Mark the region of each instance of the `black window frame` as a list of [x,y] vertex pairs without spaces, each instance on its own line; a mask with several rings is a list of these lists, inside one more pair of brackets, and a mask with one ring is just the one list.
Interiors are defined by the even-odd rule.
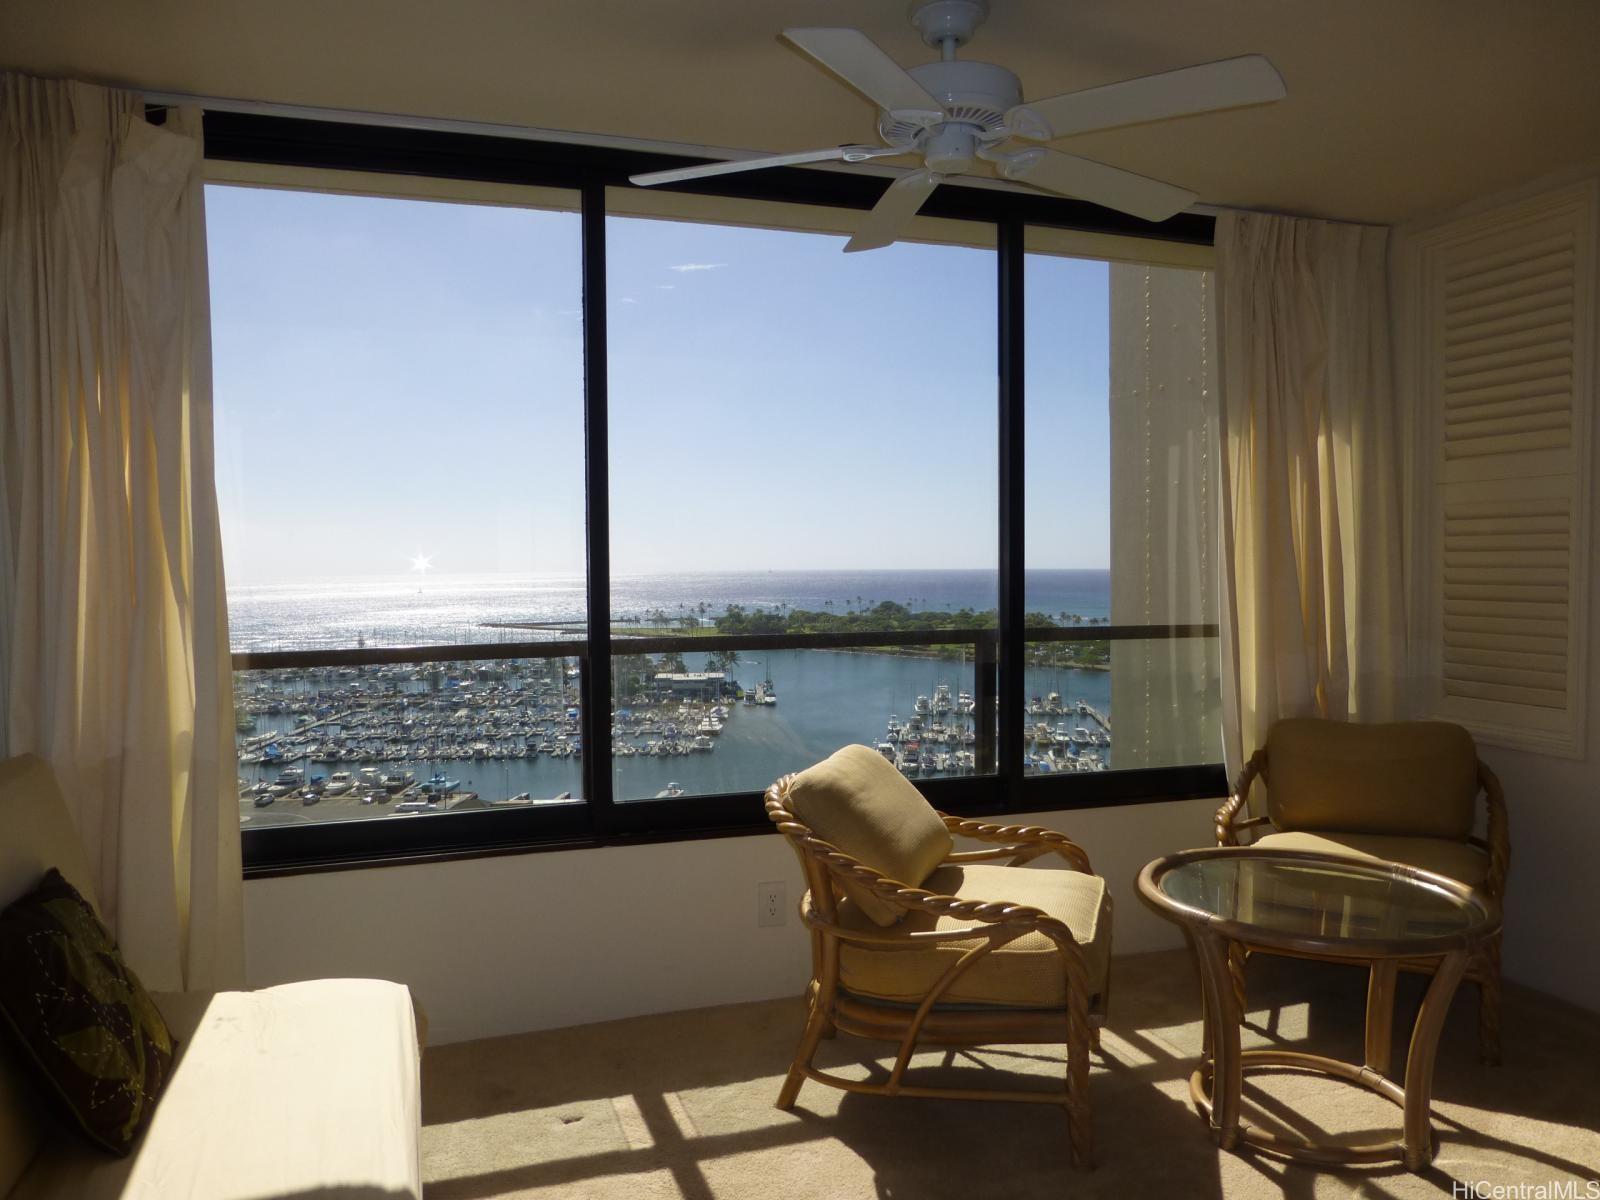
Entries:
[[[340,821],[241,830],[245,877],[251,877],[572,848],[771,832],[757,791],[617,802],[610,754],[611,664],[605,217],[607,188],[629,188],[628,175],[696,161],[664,154],[498,136],[208,110],[203,120],[207,160],[566,189],[578,194],[582,256],[588,629],[584,641],[234,654],[234,670],[552,657],[575,657],[580,665],[583,802],[497,811],[430,814],[425,819]],[[998,306],[998,511],[1000,556],[998,630],[973,637],[976,661],[996,668],[976,671],[980,690],[992,685],[999,718],[991,774],[917,781],[931,804],[962,816],[1071,810],[1224,796],[1228,787],[1222,763],[1056,775],[1026,775],[1023,770],[1023,671],[1027,641],[1217,637],[1216,625],[1108,626],[1046,630],[1025,628],[1024,491],[1025,232],[1034,226],[1199,245],[1212,245],[1214,220],[1188,213],[1155,225],[1081,201],[947,184],[932,195],[922,214],[989,225],[995,229]],[[864,210],[877,203],[884,181],[878,176],[779,168],[676,185],[670,190],[737,200],[772,201]],[[891,634],[855,636],[799,635],[736,639],[740,648],[885,644]],[[628,642],[629,653],[671,648],[662,638]],[[694,648],[714,650],[713,639],[696,637]],[[922,634],[936,644],[961,639]]]

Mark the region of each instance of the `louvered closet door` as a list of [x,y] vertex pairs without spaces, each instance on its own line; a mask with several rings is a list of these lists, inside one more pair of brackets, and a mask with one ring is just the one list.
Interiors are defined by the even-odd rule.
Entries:
[[1481,739],[1559,754],[1582,752],[1590,408],[1593,404],[1595,191],[1586,185],[1443,227],[1424,239],[1420,277],[1425,356],[1423,377],[1432,412],[1432,557],[1435,567],[1428,634],[1436,714],[1468,725]]

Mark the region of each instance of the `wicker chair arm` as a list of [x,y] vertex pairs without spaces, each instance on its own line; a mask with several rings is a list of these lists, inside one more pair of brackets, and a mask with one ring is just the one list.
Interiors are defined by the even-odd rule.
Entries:
[[1489,866],[1484,886],[1490,895],[1500,900],[1504,899],[1510,856],[1509,825],[1503,788],[1497,776],[1487,765],[1479,761],[1477,768],[1478,780],[1485,796],[1487,812],[1487,847],[1489,854]]
[[944,860],[951,863],[974,862],[1008,858],[1011,865],[1022,865],[1046,854],[1054,853],[1064,859],[1070,868],[1088,874],[1093,872],[1087,852],[1065,835],[1057,831],[1035,826],[1000,825],[965,819],[939,813],[951,835],[985,842],[1004,843],[1001,849],[953,853]]
[[1237,846],[1242,844],[1238,835],[1244,830],[1267,823],[1267,819],[1263,817],[1238,816],[1241,811],[1249,812],[1246,808],[1250,788],[1255,779],[1264,773],[1267,761],[1265,748],[1256,751],[1243,768],[1234,786],[1232,795],[1215,813],[1215,831],[1217,843],[1222,846]]

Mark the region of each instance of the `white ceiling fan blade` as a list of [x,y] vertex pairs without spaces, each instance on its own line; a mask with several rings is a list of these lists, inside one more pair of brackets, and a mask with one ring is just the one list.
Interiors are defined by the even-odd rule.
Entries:
[[910,223],[928,197],[943,179],[929,170],[921,170],[896,180],[885,192],[844,248],[847,253],[875,249],[892,244]]
[[881,156],[888,152],[903,154],[907,152],[903,149],[888,151],[880,148],[848,145],[818,150],[715,162],[630,176],[630,182],[640,186],[650,186],[773,167],[835,160],[860,161]]
[[1164,221],[1182,211],[1198,199],[1197,194],[1177,186],[1077,156],[1041,148],[1036,159],[1031,151],[1015,166],[1000,165],[1002,174],[1040,189],[1081,199],[1154,222]]
[[920,114],[932,121],[943,116],[942,106],[924,87],[859,30],[844,28],[796,28],[785,30],[782,36],[883,109],[894,113]]
[[[1031,102],[1012,110],[1018,117],[1011,125],[1015,135],[1036,140],[1048,140],[1086,132],[1280,100],[1287,94],[1283,79],[1268,59],[1260,55],[1248,55],[1088,89]],[[1031,125],[1030,116],[1042,121],[1043,129]]]

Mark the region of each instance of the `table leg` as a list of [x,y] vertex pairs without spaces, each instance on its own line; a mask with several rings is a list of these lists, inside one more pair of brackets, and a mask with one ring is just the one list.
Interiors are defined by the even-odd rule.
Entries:
[[1370,967],[1366,1007],[1365,1048],[1364,1062],[1369,1069],[1381,1075],[1387,1075],[1391,1065],[1395,998],[1399,966],[1397,960],[1375,960]]
[[1242,1081],[1242,1067],[1240,1055],[1240,1013],[1229,967],[1229,941],[1203,930],[1196,930],[1193,939],[1200,970],[1205,1012],[1205,1029],[1211,1063],[1211,1134],[1220,1148],[1232,1151],[1238,1142]]
[[1408,1170],[1419,1170],[1428,1165],[1432,1155],[1431,1118],[1431,1098],[1432,1080],[1438,1044],[1453,996],[1465,970],[1468,956],[1466,951],[1460,950],[1443,955],[1426,992],[1414,1027],[1407,1057],[1404,1086],[1404,1163]]

